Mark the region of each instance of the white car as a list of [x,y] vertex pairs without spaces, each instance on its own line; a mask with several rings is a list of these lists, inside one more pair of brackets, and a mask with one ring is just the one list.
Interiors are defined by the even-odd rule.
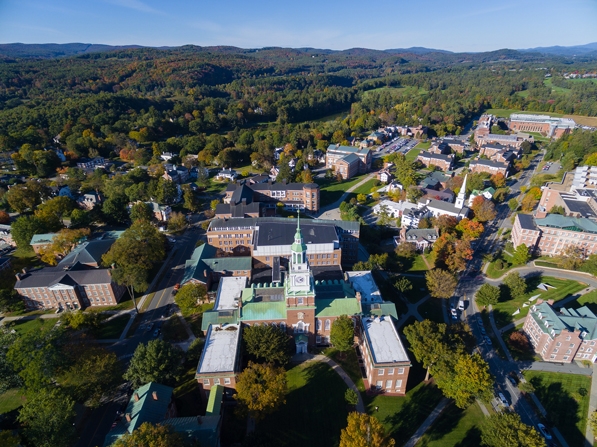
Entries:
[[451,313],[452,319],[456,320],[458,318],[457,311],[455,309],[451,309]]

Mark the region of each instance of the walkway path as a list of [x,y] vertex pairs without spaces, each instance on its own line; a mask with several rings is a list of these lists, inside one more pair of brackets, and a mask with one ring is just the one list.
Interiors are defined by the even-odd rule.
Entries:
[[345,201],[348,197],[352,191],[353,191],[363,184],[372,179],[376,177],[376,173],[371,173],[359,182],[347,189],[339,199],[335,202],[320,209],[318,217],[320,219],[333,219],[338,220],[340,216],[338,209],[341,203]]
[[414,434],[404,446],[405,447],[414,447],[418,443],[420,439],[437,418],[445,408],[450,402],[450,400],[444,397],[427,418]]
[[292,358],[293,363],[323,362],[328,364],[342,379],[348,387],[357,393],[358,398],[358,402],[355,409],[360,413],[365,413],[365,407],[360,392],[352,380],[344,370],[338,364],[328,357],[324,355],[298,354]]
[[[587,418],[590,418],[594,411],[597,411],[597,364],[594,364],[592,370],[593,368],[593,378],[591,387],[590,396],[589,408]],[[589,423],[587,423],[586,432],[586,443],[592,446],[594,438],[597,433],[593,433]]]

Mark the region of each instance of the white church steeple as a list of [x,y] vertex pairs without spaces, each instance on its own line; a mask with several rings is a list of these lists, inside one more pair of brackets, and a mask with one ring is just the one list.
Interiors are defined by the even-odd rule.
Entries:
[[455,208],[459,209],[463,209],[466,199],[466,188],[467,178],[468,174],[466,174],[462,186],[458,195],[455,202]]

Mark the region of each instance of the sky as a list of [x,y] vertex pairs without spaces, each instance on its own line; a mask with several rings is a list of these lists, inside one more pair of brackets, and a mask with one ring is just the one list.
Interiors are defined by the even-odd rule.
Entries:
[[69,43],[74,42],[115,45],[176,46],[191,44],[202,46],[229,45],[243,48],[282,47],[309,47],[340,50],[357,47],[377,49],[405,48],[419,46],[461,52],[475,52],[511,48],[515,49],[557,45],[566,46],[597,42],[597,0],[505,0],[484,3],[478,0],[374,0],[370,1],[342,0],[256,0],[0,0],[0,43]]

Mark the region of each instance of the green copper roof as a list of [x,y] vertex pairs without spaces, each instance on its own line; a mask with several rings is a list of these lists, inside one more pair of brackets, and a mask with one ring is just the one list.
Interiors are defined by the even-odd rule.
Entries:
[[192,279],[206,283],[207,279],[204,272],[240,271],[250,271],[252,267],[252,259],[250,256],[246,257],[223,257],[219,258],[215,257],[217,249],[211,245],[203,244],[195,249],[190,259],[185,262],[185,271],[183,279],[181,283],[183,284]]
[[287,316],[286,301],[278,301],[276,302],[251,302],[243,305],[241,312],[241,321],[281,320],[286,320]]
[[363,315],[380,316],[391,316],[398,320],[398,315],[395,304],[390,302],[382,302],[384,303],[363,304]]
[[225,324],[234,324],[238,322],[238,310],[231,310],[229,311],[208,311],[203,313],[202,320],[202,331],[208,331],[210,324],[216,325]]
[[221,385],[217,385],[211,388],[208,400],[206,411],[206,416],[216,415],[220,415],[223,393],[225,388]]
[[361,313],[361,309],[359,303],[356,298],[321,299],[317,298],[315,302],[316,304],[316,312],[315,316],[319,318],[324,317],[331,317],[343,315],[357,315]]
[[587,218],[576,218],[563,216],[559,214],[548,214],[545,218],[539,219],[535,219],[535,223],[539,226],[543,226],[568,230],[573,231],[582,232],[597,233],[597,223]]

